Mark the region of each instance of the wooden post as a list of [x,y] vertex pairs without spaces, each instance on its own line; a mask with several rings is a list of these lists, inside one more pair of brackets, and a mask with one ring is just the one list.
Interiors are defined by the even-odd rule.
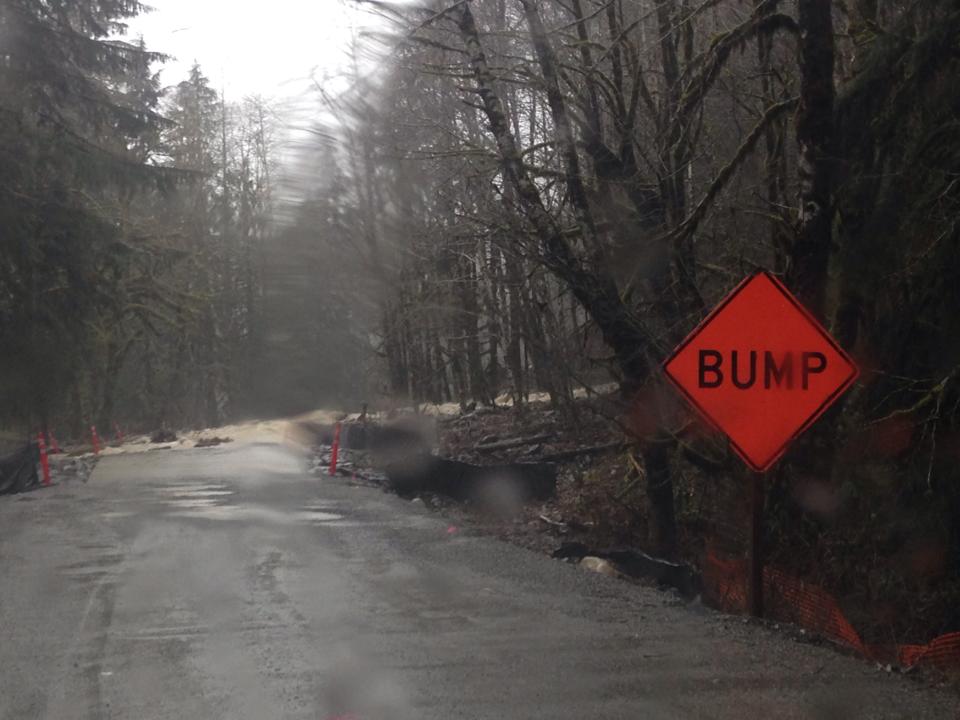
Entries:
[[763,525],[763,514],[765,502],[765,473],[751,472],[751,511],[748,604],[751,615],[755,617],[763,617],[764,612],[763,593],[763,549],[762,545]]

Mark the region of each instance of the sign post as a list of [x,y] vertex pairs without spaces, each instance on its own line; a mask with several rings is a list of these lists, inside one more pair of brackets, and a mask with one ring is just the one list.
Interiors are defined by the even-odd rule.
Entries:
[[851,358],[775,276],[760,271],[741,282],[676,349],[663,365],[666,376],[709,425],[727,436],[731,446],[751,469],[750,508],[750,611],[759,616],[763,611],[762,517],[765,491],[764,473],[776,463],[794,440],[814,423],[854,382],[860,372]]
[[763,545],[762,541],[763,527],[763,513],[765,502],[765,474],[751,471],[750,476],[751,480],[750,539],[748,594],[748,605],[751,614],[756,617],[763,617]]

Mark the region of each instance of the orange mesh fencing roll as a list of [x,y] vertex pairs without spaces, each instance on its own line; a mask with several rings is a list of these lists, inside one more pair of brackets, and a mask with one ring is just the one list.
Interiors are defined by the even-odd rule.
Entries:
[[[774,568],[767,566],[764,570],[764,591],[767,614],[770,618],[794,623],[832,641],[853,649],[865,658],[895,662],[905,669],[920,666],[949,670],[960,668],[960,632],[945,634],[926,644],[909,644],[890,646],[867,646],[844,614],[835,598],[823,589]],[[734,557],[723,557],[709,548],[704,557],[702,568],[703,595],[706,602],[726,612],[739,613],[746,612],[748,607],[747,564],[745,560]]]

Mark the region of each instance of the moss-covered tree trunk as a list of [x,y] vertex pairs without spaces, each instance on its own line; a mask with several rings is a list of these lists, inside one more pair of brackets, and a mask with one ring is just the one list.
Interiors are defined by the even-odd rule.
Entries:
[[797,114],[798,170],[799,180],[799,227],[791,259],[790,278],[792,287],[806,305],[817,316],[823,319],[827,272],[830,255],[834,208],[834,180],[836,160],[836,136],[834,124],[835,87],[834,82],[835,52],[832,12],[832,0],[798,0],[798,22],[800,30],[800,102]]

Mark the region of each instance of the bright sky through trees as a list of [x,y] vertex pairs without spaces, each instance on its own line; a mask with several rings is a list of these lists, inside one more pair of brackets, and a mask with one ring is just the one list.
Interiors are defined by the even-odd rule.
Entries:
[[148,48],[174,56],[163,68],[162,80],[165,85],[175,84],[184,78],[193,61],[198,61],[214,86],[225,89],[228,97],[255,94],[277,98],[289,98],[300,93],[309,83],[312,72],[321,77],[325,70],[333,71],[342,61],[352,33],[351,25],[362,27],[365,19],[356,9],[341,0],[271,0],[265,3],[260,0],[152,0],[153,12],[146,13],[130,22],[129,36],[143,35]]

